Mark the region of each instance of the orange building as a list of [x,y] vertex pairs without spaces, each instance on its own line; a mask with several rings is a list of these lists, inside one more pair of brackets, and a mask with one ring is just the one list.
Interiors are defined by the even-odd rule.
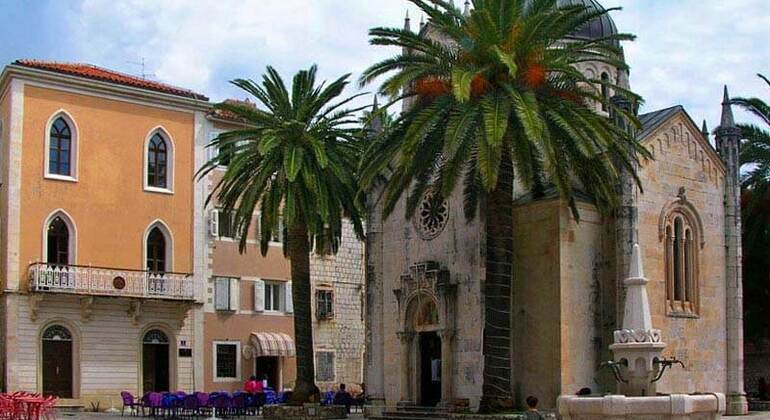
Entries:
[[194,174],[196,163],[205,159],[204,117],[210,105],[205,95],[91,66],[20,60],[6,67],[0,77],[0,183],[0,257],[3,388],[9,391],[25,390],[57,395],[73,406],[100,400],[103,408],[123,390],[138,394],[150,390],[190,389],[202,382],[192,356],[202,351],[194,337],[202,335],[201,314],[203,268],[196,255],[196,221],[203,218],[203,197],[195,191]]

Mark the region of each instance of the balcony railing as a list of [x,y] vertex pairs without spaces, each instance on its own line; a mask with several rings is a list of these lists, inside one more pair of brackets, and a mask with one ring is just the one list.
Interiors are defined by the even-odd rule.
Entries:
[[154,273],[146,271],[71,265],[57,265],[42,263],[33,263],[29,267],[30,291],[42,292],[63,293],[86,295],[144,298],[175,300],[195,300],[195,288],[191,274],[175,273]]

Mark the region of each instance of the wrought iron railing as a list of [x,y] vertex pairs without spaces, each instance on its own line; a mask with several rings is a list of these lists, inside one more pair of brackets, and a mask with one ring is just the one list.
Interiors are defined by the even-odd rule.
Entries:
[[67,265],[57,265],[45,263],[32,263],[29,268],[30,291],[91,295],[164,299],[177,300],[195,300],[195,287],[192,275],[181,273],[157,273],[146,271],[87,266]]

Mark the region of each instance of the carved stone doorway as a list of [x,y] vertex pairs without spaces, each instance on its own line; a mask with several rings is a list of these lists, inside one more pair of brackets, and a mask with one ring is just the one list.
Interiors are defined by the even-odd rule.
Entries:
[[441,371],[441,340],[436,332],[421,332],[418,339],[419,345],[419,387],[420,395],[419,403],[421,406],[430,407],[436,406],[441,400],[441,386],[442,382]]

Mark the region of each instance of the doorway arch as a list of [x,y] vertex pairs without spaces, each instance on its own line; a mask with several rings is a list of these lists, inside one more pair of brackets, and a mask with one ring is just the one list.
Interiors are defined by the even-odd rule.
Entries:
[[41,338],[42,393],[47,396],[52,395],[59,398],[68,399],[74,398],[75,380],[75,352],[74,337],[71,330],[62,324],[57,323],[51,325],[44,329]]
[[172,352],[171,345],[168,334],[159,328],[151,328],[144,333],[142,337],[142,389],[144,393],[151,392],[162,392],[171,390],[172,366]]

